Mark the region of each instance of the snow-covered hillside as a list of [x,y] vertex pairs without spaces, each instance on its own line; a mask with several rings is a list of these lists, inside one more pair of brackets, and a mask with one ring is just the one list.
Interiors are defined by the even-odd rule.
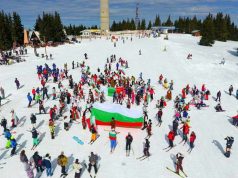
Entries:
[[[120,38],[115,48],[112,42],[106,39],[84,40],[79,44],[68,44],[55,48],[51,47],[47,48],[47,52],[53,54],[53,61],[35,57],[33,49],[28,47],[28,53],[24,58],[28,61],[8,66],[0,66],[0,84],[5,90],[6,95],[10,102],[0,107],[0,114],[6,117],[10,127],[10,111],[14,108],[19,118],[25,117],[25,123],[13,129],[16,131],[15,137],[18,143],[25,145],[26,155],[30,158],[35,152],[31,150],[32,144],[31,132],[26,131],[31,128],[29,114],[38,112],[38,105],[28,108],[27,93],[31,91],[33,87],[41,86],[36,73],[36,66],[47,64],[51,67],[53,63],[62,68],[64,63],[68,63],[69,72],[77,83],[80,79],[81,73],[79,68],[72,70],[71,65],[73,60],[81,63],[84,59],[84,53],[87,53],[89,58],[86,62],[92,73],[97,73],[98,66],[102,71],[107,58],[114,54],[128,61],[129,68],[125,70],[126,75],[139,77],[139,73],[143,72],[143,80],[151,79],[151,84],[155,89],[155,100],[149,103],[148,114],[153,123],[152,130],[150,153],[152,154],[149,158],[142,161],[135,159],[143,155],[143,142],[147,134],[145,130],[125,128],[117,128],[118,133],[118,144],[114,153],[110,153],[110,144],[108,136],[107,127],[98,126],[99,137],[93,145],[86,144],[90,141],[91,135],[88,130],[83,130],[81,124],[73,124],[68,132],[63,129],[63,120],[55,123],[60,127],[55,139],[51,141],[48,125],[49,115],[37,115],[38,131],[46,134],[41,143],[36,149],[42,157],[49,152],[52,158],[54,170],[54,178],[60,177],[60,167],[56,165],[58,156],[63,150],[69,158],[70,165],[78,158],[80,162],[85,160],[88,164],[88,157],[91,151],[100,155],[101,159],[97,178],[168,178],[179,177],[165,168],[169,167],[174,169],[173,158],[179,151],[185,155],[183,162],[184,170],[190,178],[233,178],[238,177],[238,144],[237,129],[229,121],[229,117],[236,115],[238,108],[238,100],[233,96],[226,94],[230,85],[233,85],[235,92],[238,88],[238,57],[229,52],[238,47],[238,42],[216,42],[214,47],[205,47],[197,45],[200,39],[189,35],[170,34],[168,40],[164,40],[163,36],[159,38],[143,38],[133,37],[133,41],[125,40],[125,45]],[[156,100],[166,95],[167,90],[157,83],[160,73],[170,81],[174,80],[173,100],[188,83],[191,87],[195,84],[200,90],[203,83],[211,92],[209,100],[205,102],[209,107],[199,110],[191,106],[189,113],[191,120],[191,131],[195,131],[197,137],[194,150],[190,154],[186,153],[190,145],[179,144],[182,136],[176,136],[174,143],[178,145],[167,153],[162,149],[168,146],[166,138],[172,124],[174,112],[173,101],[167,102],[168,106],[164,109],[163,122],[161,127],[156,126],[157,122],[155,118],[157,111],[155,107]],[[6,162],[5,166],[0,164],[0,178],[26,178],[27,176],[18,155],[5,159],[10,154],[10,150],[0,150],[0,163]],[[224,138],[232,135],[235,139],[232,149],[230,158],[226,158],[222,153],[226,142]],[[129,131],[134,138],[132,145],[133,151],[130,156],[126,158],[125,143],[125,137]],[[214,107],[217,103],[212,98],[220,90],[221,94],[221,103],[226,112],[216,113]],[[80,146],[71,138],[75,135],[86,143]],[[58,104],[58,100],[53,102],[51,98],[45,102],[45,107],[50,107],[54,104]],[[17,90],[14,81],[16,77],[24,87]],[[2,135],[0,141],[0,147],[4,148],[6,140]],[[86,170],[82,173],[82,178],[90,178]],[[49,88],[50,95],[53,86],[58,86],[50,81]],[[191,52],[193,60],[187,60],[187,56]],[[226,61],[225,65],[219,65],[223,57]],[[37,53],[44,53],[45,48],[40,48]],[[67,86],[69,81],[63,81],[63,85]],[[107,102],[112,102],[112,98],[107,97]],[[67,177],[74,177],[73,171]],[[186,102],[192,99],[189,95]],[[112,63],[114,69],[117,63]],[[45,171],[41,177],[46,177]],[[138,109],[143,107],[131,106]],[[141,48],[142,55],[138,55]],[[2,104],[8,101],[3,100]],[[219,144],[214,145],[214,141]],[[84,107],[84,101],[81,106]],[[70,116],[68,111],[66,115]]]

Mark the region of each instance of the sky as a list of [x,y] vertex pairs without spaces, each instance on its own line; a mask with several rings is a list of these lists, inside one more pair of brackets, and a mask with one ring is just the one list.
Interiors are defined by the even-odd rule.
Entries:
[[[232,21],[234,21],[237,26],[238,24],[238,0],[109,0],[110,14],[110,24],[113,20],[118,21],[124,19],[130,18],[135,18],[136,10],[136,4],[139,3],[139,19],[145,18],[148,22],[148,20],[153,20],[158,13],[164,22],[170,14],[173,21],[180,16],[187,16],[191,17],[195,15],[199,18],[203,19],[209,12],[215,14],[218,12],[222,12],[226,14],[230,14]],[[0,9],[8,13],[15,11],[20,14],[22,21],[23,25],[27,28],[32,28],[38,15],[43,13],[43,11],[47,12],[51,12],[58,11],[60,14],[64,25],[74,24],[77,25],[82,24],[87,26],[96,25],[100,25],[100,0],[0,0]]]

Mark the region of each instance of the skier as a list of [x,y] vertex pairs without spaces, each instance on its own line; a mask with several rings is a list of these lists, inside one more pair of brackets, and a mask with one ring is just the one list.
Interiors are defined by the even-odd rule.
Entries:
[[230,153],[232,145],[234,141],[234,138],[232,136],[228,136],[224,139],[227,141],[226,145],[226,149],[224,154],[228,159],[230,157]]
[[33,128],[36,127],[36,116],[32,113],[30,117],[31,123]]
[[14,110],[12,108],[11,112],[12,116],[11,115],[12,120],[11,118],[12,126],[13,128],[16,127],[17,124],[19,120]]
[[42,166],[42,158],[38,153],[38,151],[36,151],[32,157],[33,160],[35,164],[35,169],[36,167],[37,172],[43,172],[44,170]]
[[27,98],[29,103],[28,104],[28,108],[31,107],[32,98],[30,94],[31,93],[28,93]]
[[177,135],[177,131],[178,127],[179,123],[178,125],[178,120],[175,118],[173,121],[173,130],[175,137]]
[[194,147],[194,142],[196,138],[196,135],[194,131],[192,131],[190,135],[190,147],[188,151],[189,152],[191,152]]
[[75,172],[75,174],[74,178],[80,178],[81,176],[82,169],[82,165],[80,164],[78,159],[76,159],[73,165],[73,168]]
[[131,145],[131,144],[133,140],[133,138],[129,132],[128,135],[126,137],[126,156],[129,156],[130,155]]
[[163,112],[161,108],[160,108],[156,116],[157,116],[158,124],[156,124],[160,127],[162,123],[162,118]]
[[92,151],[91,154],[89,157],[88,171],[90,174],[91,175],[90,171],[91,173],[91,168],[93,165],[95,172],[95,174],[97,174],[98,168],[97,167],[97,163],[99,158],[97,154],[94,154]]
[[179,176],[179,171],[183,172],[183,173],[186,177],[188,176],[184,173],[183,169],[182,162],[184,158],[183,154],[179,153],[177,153],[176,156],[176,172]]
[[20,89],[20,83],[18,79],[16,78],[15,77],[15,82],[17,89]]
[[47,87],[43,87],[42,92],[43,90],[43,95],[42,93],[43,97],[43,101],[46,95],[47,99],[49,99],[48,92],[48,91]]
[[15,138],[11,137],[10,140],[10,145],[12,149],[11,152],[11,156],[12,156],[17,153],[14,152],[16,152],[16,148],[17,144]]
[[216,97],[215,101],[219,100],[220,103],[221,95],[221,91],[218,91],[217,94],[217,99]]
[[236,94],[236,98],[238,101],[238,90],[237,88]]
[[141,53],[141,48],[139,51],[139,55],[143,55]]
[[44,158],[42,162],[42,166],[46,169],[46,173],[47,177],[52,176],[53,175],[52,171],[51,156],[47,153]]
[[231,96],[233,91],[233,87],[234,86],[230,85],[229,90],[229,95]]
[[117,144],[117,137],[116,139],[118,132],[115,131],[115,129],[111,129],[110,133],[109,131],[110,146],[111,144],[110,148],[111,146],[111,152],[112,154],[115,149]]
[[183,146],[187,141],[188,139],[188,136],[187,136],[189,133],[189,126],[186,121],[184,124],[180,129],[182,128],[183,130],[183,138],[181,142],[180,143],[184,142]]
[[44,109],[43,101],[41,100],[39,100],[39,113],[40,115],[42,110],[46,115],[45,107]]
[[53,100],[57,99],[56,98],[56,91],[55,87],[52,88],[52,92]]
[[174,131],[170,131],[168,134],[169,145],[170,146],[165,149],[169,148],[169,150],[173,148],[174,146],[173,142],[175,137],[175,135]]
[[2,116],[1,123],[2,128],[3,126],[4,132],[7,130],[7,122],[6,118]]
[[54,139],[55,137],[55,127],[54,122],[55,121],[51,120],[49,122],[49,128],[51,136],[51,139]]
[[74,69],[74,60],[72,63],[72,69]]
[[59,166],[60,164],[61,168],[61,176],[60,177],[66,176],[69,174],[67,174],[65,169],[67,164],[68,164],[68,159],[64,154],[64,152],[60,152],[62,153],[58,156],[57,162]]
[[84,54],[85,59],[88,59],[87,53]]
[[92,144],[97,138],[97,131],[93,123],[90,128],[91,136],[91,137],[90,143]]
[[147,130],[147,137],[145,138],[150,138],[152,134],[151,132],[152,128],[152,122],[150,118],[149,121],[150,122],[148,122],[146,130]]
[[27,174],[28,178],[34,178],[34,177],[33,168],[32,170],[31,165],[28,161],[28,159],[25,153],[25,150],[22,150],[20,154],[20,161],[24,164],[24,168]]
[[145,139],[145,142],[143,144],[143,151],[144,155],[142,156],[146,157],[149,157],[150,155],[149,151],[150,145],[150,143],[148,139]]
[[32,133],[33,143],[33,145],[32,150],[33,150],[38,146],[39,142],[38,136],[39,134],[34,126],[30,132]]

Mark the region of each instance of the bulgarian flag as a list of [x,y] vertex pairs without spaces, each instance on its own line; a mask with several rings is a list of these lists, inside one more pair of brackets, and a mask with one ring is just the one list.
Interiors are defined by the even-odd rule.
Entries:
[[110,123],[112,119],[112,117],[115,118],[117,128],[118,127],[131,127],[138,128],[142,127],[143,123],[143,115],[142,111],[139,111],[135,109],[129,109],[121,105],[109,103],[95,103],[92,108],[91,111],[92,116],[95,116],[96,124],[99,125],[110,125]]

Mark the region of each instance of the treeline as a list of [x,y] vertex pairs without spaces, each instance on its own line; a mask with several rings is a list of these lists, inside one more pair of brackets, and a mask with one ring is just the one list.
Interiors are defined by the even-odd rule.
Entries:
[[2,11],[0,13],[0,50],[7,50],[12,48],[14,42],[17,45],[23,45],[24,31],[23,25],[22,25],[20,16],[15,12],[14,12],[11,14],[7,14]]
[[90,27],[83,26],[85,25],[81,25],[75,26],[77,25],[71,25],[71,24],[68,26],[64,26],[64,28],[66,31],[67,35],[75,35],[77,36],[82,34],[80,32],[86,29],[97,29],[99,28],[95,25]]
[[63,42],[65,39],[65,35],[64,31],[63,26],[60,15],[58,12],[53,13],[55,14],[49,13],[45,13],[44,11],[41,17],[40,14],[36,20],[36,22],[34,28],[35,31],[39,31],[41,40],[46,42],[50,41],[57,42]]

